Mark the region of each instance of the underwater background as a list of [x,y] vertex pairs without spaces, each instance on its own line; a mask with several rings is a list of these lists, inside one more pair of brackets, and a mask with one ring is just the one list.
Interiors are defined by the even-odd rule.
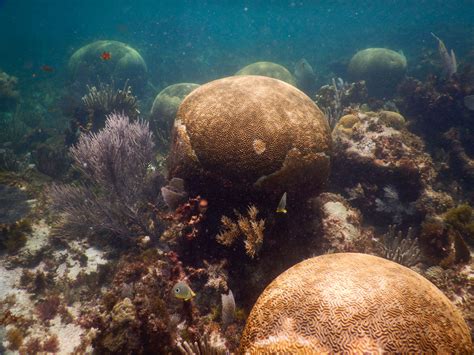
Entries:
[[419,352],[473,353],[474,329],[474,1],[152,1],[0,0],[0,354],[179,354],[369,352]]

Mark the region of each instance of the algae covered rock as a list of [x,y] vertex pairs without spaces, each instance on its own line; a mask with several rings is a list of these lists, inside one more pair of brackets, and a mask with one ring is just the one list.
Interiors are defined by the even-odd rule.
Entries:
[[176,114],[181,103],[186,96],[195,89],[199,87],[200,85],[192,83],[177,83],[169,86],[162,90],[156,97],[153,103],[150,114],[150,120],[155,134],[161,137],[167,142],[170,138],[171,132]]
[[[87,45],[77,50],[69,60],[68,69],[73,82],[80,85],[79,90],[85,90],[87,85],[93,85],[97,86],[102,82],[109,84],[113,84],[118,87],[124,87],[127,80],[134,92],[139,93],[144,90],[147,80],[147,66],[141,55],[135,49],[124,43],[116,41],[104,40],[100,40]],[[104,52],[110,55],[110,59],[103,59]]]
[[473,347],[469,330],[461,314],[441,291],[422,276],[407,268],[388,260],[366,254],[348,253],[338,253],[320,256],[308,259],[290,268],[275,279],[262,293],[250,313],[241,341],[241,352],[248,354],[275,353],[462,353],[472,353]]
[[179,177],[184,179],[188,185],[201,191],[216,191],[220,188],[236,196],[237,192],[262,191],[279,196],[286,191],[310,191],[319,188],[327,179],[329,171],[331,140],[328,124],[323,114],[310,98],[294,87],[281,81],[261,76],[233,76],[208,83],[195,90],[185,98],[178,111],[175,123],[169,162],[170,177]]
[[286,82],[296,87],[296,79],[286,68],[281,65],[271,62],[257,62],[248,65],[238,71],[235,75],[257,75],[269,77],[281,80]]
[[357,52],[352,58],[348,67],[348,72],[352,81],[365,80],[370,94],[376,96],[380,97],[393,94],[396,86],[404,76],[406,71],[407,63],[406,57],[402,54],[386,48],[369,48]]
[[398,113],[389,111],[371,112],[355,112],[343,116],[335,127],[332,133],[333,141],[333,181],[339,188],[344,189],[351,201],[370,219],[377,225],[397,224],[408,219],[413,220],[422,216],[425,212],[423,206],[415,203],[425,190],[430,189],[436,177],[436,173],[431,157],[425,150],[423,141],[417,136],[408,131],[405,126],[405,119]]

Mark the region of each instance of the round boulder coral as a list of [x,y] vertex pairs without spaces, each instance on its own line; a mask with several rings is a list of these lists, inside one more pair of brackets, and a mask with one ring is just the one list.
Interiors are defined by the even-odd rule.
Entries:
[[296,79],[286,68],[281,65],[271,62],[257,62],[246,66],[238,71],[235,75],[257,75],[269,77],[281,80],[286,82],[296,87]]
[[200,183],[199,189],[215,190],[220,186],[233,193],[255,191],[270,192],[279,195],[286,191],[310,191],[321,186],[328,176],[329,170],[331,139],[327,121],[323,114],[309,97],[291,85],[278,80],[261,76],[233,76],[208,83],[198,88],[186,97],[179,108],[175,122],[169,162],[170,177],[179,177],[184,179],[188,186]]
[[352,58],[349,64],[348,71],[352,80],[356,81],[361,80],[365,80],[367,85],[368,90],[371,95],[383,97],[382,96],[393,94],[396,86],[400,81],[404,77],[407,65],[406,57],[402,54],[389,49],[381,48],[370,48],[357,52]]
[[79,90],[86,90],[86,85],[97,85],[101,82],[112,84],[122,88],[127,80],[132,89],[135,93],[139,93],[143,91],[147,81],[146,77],[147,69],[145,62],[141,56],[136,50],[124,43],[116,41],[103,40],[94,42],[83,47],[76,51],[71,57],[68,64],[69,73],[73,81],[80,85]]
[[471,353],[473,348],[469,330],[460,313],[442,292],[422,276],[407,268],[388,260],[365,254],[342,253],[324,255],[306,260],[294,266],[276,278],[259,297],[250,314],[241,341],[241,352],[249,354],[274,353],[462,353]]
[[150,115],[150,121],[156,134],[162,137],[165,141],[169,140],[175,117],[180,104],[187,95],[201,85],[190,83],[179,83],[177,84],[171,85],[162,90],[156,97],[153,103]]

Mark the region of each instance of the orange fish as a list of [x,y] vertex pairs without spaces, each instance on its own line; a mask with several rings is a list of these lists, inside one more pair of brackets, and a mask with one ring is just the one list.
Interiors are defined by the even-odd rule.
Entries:
[[105,51],[100,55],[102,56],[100,56],[102,60],[107,61],[111,59],[111,53],[106,51]]
[[54,71],[54,68],[50,66],[46,65],[42,65],[40,68],[42,71],[50,73]]

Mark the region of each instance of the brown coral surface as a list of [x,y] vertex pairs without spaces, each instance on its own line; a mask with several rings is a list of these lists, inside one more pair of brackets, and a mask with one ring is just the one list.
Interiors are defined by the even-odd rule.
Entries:
[[320,256],[306,260],[294,266],[275,279],[260,296],[250,314],[241,341],[241,352],[246,353],[291,353],[295,352],[332,353],[395,352],[400,353],[472,353],[473,347],[468,328],[460,313],[436,287],[417,273],[396,263],[372,255],[352,253],[340,253]]
[[179,108],[175,124],[169,163],[170,177],[182,177],[189,184],[195,180],[204,181],[204,185],[213,190],[219,187],[231,187],[233,191],[247,191],[251,190],[270,191],[279,196],[285,191],[303,189],[310,190],[320,186],[327,178],[329,170],[329,157],[331,142],[328,124],[323,114],[310,98],[293,86],[275,79],[259,76],[236,76],[213,81],[198,88],[188,95]]

